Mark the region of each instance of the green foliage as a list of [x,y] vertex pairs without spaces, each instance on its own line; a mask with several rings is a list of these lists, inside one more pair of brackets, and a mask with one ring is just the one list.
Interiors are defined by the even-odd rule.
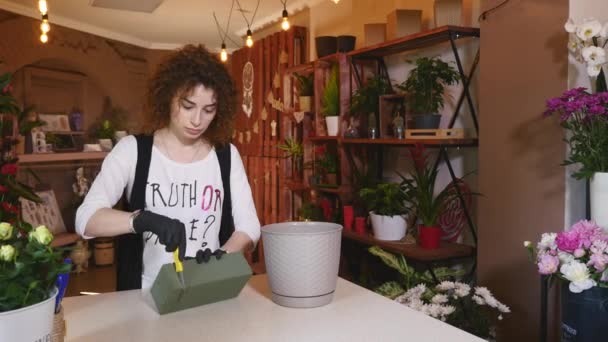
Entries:
[[[38,303],[47,299],[54,286],[58,274],[69,272],[71,265],[62,263],[62,250],[55,250],[48,245],[40,243],[35,239],[28,239],[28,235],[33,231],[31,225],[21,222],[16,228],[10,238],[0,243],[4,245],[14,246],[16,256],[10,261],[4,260],[0,261],[0,305],[0,312],[10,311]],[[18,233],[25,234],[19,238]]]
[[413,112],[419,114],[436,114],[443,107],[444,101],[443,95],[445,85],[450,85],[457,84],[460,78],[459,74],[455,70],[452,66],[437,57],[432,58],[422,57],[415,61],[416,66],[410,73],[407,79],[397,87],[409,93],[411,108]]
[[[33,128],[45,125],[46,123],[38,119],[33,120],[29,120],[29,116],[34,111],[34,106],[32,106],[21,109],[12,93],[10,84],[12,75],[10,73],[6,73],[0,76],[0,113],[5,114],[12,114],[16,116],[18,125],[19,134],[24,135],[30,132]],[[3,123],[3,132],[7,132],[12,130],[12,122]]]
[[286,152],[285,158],[292,158],[293,162],[294,162],[295,168],[298,172],[302,170],[302,161],[304,152],[302,144],[298,143],[293,137],[286,137],[284,143],[278,145],[278,148]]
[[305,75],[301,75],[296,73],[294,73],[294,77],[298,80],[300,88],[300,93],[299,91],[300,96],[314,96],[314,74]]
[[405,192],[402,191],[399,184],[389,183],[381,183],[373,188],[364,188],[360,190],[359,194],[365,203],[368,209],[378,215],[392,216],[397,215],[406,215],[410,210],[406,204],[409,198],[407,197]]
[[608,172],[608,118],[604,115],[597,115],[593,116],[582,113],[577,113],[569,120],[562,122],[562,126],[571,133],[564,139],[569,147],[569,157],[564,161],[563,165],[571,165],[573,164],[581,166],[571,175],[576,179],[591,179],[596,172]]
[[374,76],[368,80],[366,84],[359,88],[352,96],[351,109],[351,114],[358,113],[364,113],[379,112],[379,97],[382,95],[388,94],[392,91],[390,85],[382,76]]
[[101,124],[97,129],[96,131],[96,135],[98,139],[114,139],[114,136],[115,130],[112,124],[109,120],[104,120]]
[[323,93],[322,101],[323,105],[322,109],[322,113],[325,117],[330,116],[338,116],[340,111],[339,86],[339,70],[337,64],[332,67],[329,78],[325,89]]
[[[390,293],[390,298],[394,298],[402,294],[409,289],[414,287],[419,284],[424,284],[429,285],[434,283],[433,278],[429,271],[421,272],[416,272],[413,267],[410,267],[403,255],[398,255],[387,252],[377,246],[372,246],[367,250],[372,254],[378,257],[389,267],[396,270],[400,276],[398,280],[389,282],[390,285],[384,284],[379,288],[381,292],[375,291],[379,293]],[[434,271],[439,281],[447,280],[456,277],[461,277],[465,272],[461,270],[456,271],[446,267],[434,268]],[[401,287],[401,292],[398,291]]]
[[300,210],[300,215],[303,220],[318,221],[324,221],[323,212],[321,208],[317,206],[310,202],[307,202],[302,204],[302,206]]

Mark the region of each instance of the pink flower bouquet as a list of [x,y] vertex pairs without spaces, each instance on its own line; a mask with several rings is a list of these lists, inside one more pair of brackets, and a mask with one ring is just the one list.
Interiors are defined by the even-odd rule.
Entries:
[[569,282],[569,290],[574,293],[578,293],[596,286],[608,288],[608,234],[599,226],[591,221],[581,220],[573,225],[569,230],[558,233],[544,233],[535,248],[530,241],[525,241],[524,245],[530,252],[540,274],[550,276],[554,275]]

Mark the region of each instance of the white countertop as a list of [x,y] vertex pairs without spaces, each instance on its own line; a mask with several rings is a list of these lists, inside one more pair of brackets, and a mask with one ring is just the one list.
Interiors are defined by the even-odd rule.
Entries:
[[338,279],[337,288],[332,303],[322,307],[307,309],[295,309],[280,306],[271,301],[266,274],[252,277],[237,298],[161,316],[156,311],[150,297],[138,290],[103,294],[94,296],[82,296],[65,298],[63,304],[67,326],[67,342],[78,341],[130,342],[149,341],[183,342],[192,341],[361,341],[434,341],[438,342],[483,341],[476,337],[433,318],[427,316],[342,279]]

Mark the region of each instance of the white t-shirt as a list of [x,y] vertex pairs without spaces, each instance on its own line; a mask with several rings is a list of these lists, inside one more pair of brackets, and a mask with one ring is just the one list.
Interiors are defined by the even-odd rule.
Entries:
[[[222,202],[224,194],[219,163],[216,152],[213,148],[204,159],[184,164],[169,159],[154,146],[152,150],[149,172],[146,189],[146,209],[161,215],[180,220],[186,227],[187,243],[186,256],[194,257],[199,249],[209,248],[213,251],[219,248],[219,231],[221,222]],[[121,140],[107,156],[83,203],[78,209],[76,216],[76,231],[85,238],[91,238],[84,235],[86,224],[94,213],[101,208],[111,208],[118,202],[126,187],[128,199],[130,198],[135,175],[137,156],[137,142],[134,136],[127,136]],[[256,212],[250,188],[241,158],[236,148],[231,144],[231,171],[230,176],[232,207],[235,229],[247,234],[255,244],[260,236],[260,225]],[[151,287],[162,265],[173,262],[172,253],[165,252],[165,247],[158,242],[157,236],[149,232],[144,232],[144,244],[142,288]]]

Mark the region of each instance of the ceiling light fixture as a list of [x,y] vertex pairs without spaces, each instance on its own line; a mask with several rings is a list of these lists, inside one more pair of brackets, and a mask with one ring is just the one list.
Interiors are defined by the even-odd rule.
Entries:
[[235,0],[239,8],[238,9],[241,13],[247,25],[246,42],[246,46],[247,46],[251,48],[252,47],[254,42],[253,40],[251,28],[252,25],[260,3],[260,0],[257,1],[256,7],[250,22],[245,15],[244,11],[241,6],[239,0]]
[[228,32],[230,25],[231,17],[233,12],[235,0],[232,0],[231,8],[229,14],[225,30],[222,29],[216,16],[214,11],[213,16],[218,30],[218,34],[219,34],[222,41],[220,55],[220,59],[222,62],[226,62],[228,58],[228,55],[226,50],[226,46],[225,41],[227,37],[229,39],[238,46],[232,39],[233,38],[228,37]]
[[285,31],[289,30],[290,26],[289,20],[288,17],[288,13],[286,9],[286,4],[287,0],[281,0],[282,5],[283,4],[282,18],[281,29]]

